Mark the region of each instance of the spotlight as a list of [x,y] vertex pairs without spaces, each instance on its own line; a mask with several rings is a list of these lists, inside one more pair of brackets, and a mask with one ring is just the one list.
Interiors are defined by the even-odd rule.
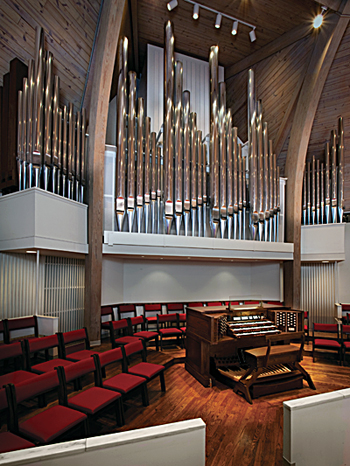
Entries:
[[171,1],[167,3],[167,7],[169,11],[171,11],[178,6],[178,1],[176,0],[171,0]]
[[249,33],[251,43],[252,41],[253,43],[256,39],[255,29],[252,29]]
[[216,18],[215,27],[215,28],[219,29],[217,28],[220,28],[221,25],[222,15],[221,13],[218,13]]
[[237,33],[238,26],[238,22],[236,19],[233,23],[233,25],[231,33],[232,35],[236,35]]
[[325,13],[328,7],[322,6],[321,10],[322,10],[320,14],[319,14],[314,18],[313,25],[314,28],[318,28],[322,25],[323,21],[323,18]]
[[198,4],[194,4],[193,13],[193,19],[197,20],[199,16],[199,6]]

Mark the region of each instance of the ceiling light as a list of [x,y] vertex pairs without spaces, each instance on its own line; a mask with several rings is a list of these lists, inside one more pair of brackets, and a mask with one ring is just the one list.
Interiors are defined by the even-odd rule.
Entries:
[[171,11],[178,6],[178,1],[176,0],[171,0],[171,1],[167,3],[167,7],[169,11]]
[[231,33],[232,35],[236,35],[237,33],[238,26],[238,22],[236,19],[233,23],[233,25]]
[[199,6],[198,4],[194,4],[193,13],[193,19],[197,20],[199,17]]
[[26,250],[26,253],[29,254],[36,254],[36,251],[34,250]]
[[220,28],[221,25],[222,15],[221,13],[218,13],[216,18],[215,27],[215,28],[219,29],[217,28]]
[[253,29],[249,32],[250,40],[252,42],[254,42],[256,39],[255,28]]
[[323,21],[323,18],[325,13],[328,7],[322,6],[322,10],[320,14],[319,14],[314,18],[313,25],[314,28],[318,28],[322,25]]

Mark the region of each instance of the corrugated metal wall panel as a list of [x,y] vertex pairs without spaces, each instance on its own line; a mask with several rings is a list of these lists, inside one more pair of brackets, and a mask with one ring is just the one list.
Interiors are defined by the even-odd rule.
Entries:
[[[44,256],[39,256],[39,265],[38,290],[36,290],[37,259],[36,255],[24,254],[7,254],[0,253],[0,318],[9,318],[37,314],[59,317],[59,331],[67,331],[80,328],[84,325],[84,299],[85,277],[85,260]],[[36,301],[38,306],[36,313]]]
[[312,322],[325,323],[334,323],[334,316],[335,304],[338,300],[338,276],[337,263],[306,263],[301,265],[301,309],[309,312],[309,324],[312,329]]

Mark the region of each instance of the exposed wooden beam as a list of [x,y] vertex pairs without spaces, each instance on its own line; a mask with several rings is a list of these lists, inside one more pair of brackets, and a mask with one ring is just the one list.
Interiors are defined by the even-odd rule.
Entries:
[[292,125],[294,112],[298,99],[299,94],[305,78],[308,62],[306,64],[301,72],[297,85],[296,85],[292,96],[283,118],[282,123],[279,128],[276,138],[274,142],[274,151],[278,157],[284,146],[286,140],[290,132]]
[[250,67],[294,43],[311,33],[313,27],[309,24],[303,24],[282,35],[275,40],[269,43],[255,52],[229,67],[225,71],[225,81],[231,77]]
[[341,4],[341,0],[317,0],[315,1],[321,5],[321,6],[325,6],[337,12]]
[[134,57],[134,64],[136,73],[139,75],[140,71],[139,54],[139,47],[138,42],[139,44],[138,35],[138,17],[137,0],[129,0],[130,12],[131,21],[132,37],[132,45]]
[[89,252],[85,264],[85,325],[88,329],[90,338],[94,342],[100,341],[100,319],[101,297],[102,262],[103,205],[104,165],[105,142],[108,110],[110,91],[121,23],[126,0],[109,0],[104,3],[102,12],[99,32],[95,49],[95,62],[94,71],[91,77],[91,97],[89,117],[89,154],[87,162],[87,193],[89,209],[88,216],[88,232]]
[[[326,79],[338,48],[349,22],[349,18],[333,14],[328,16],[328,20],[319,31],[313,52],[307,68],[306,75],[299,96],[293,121],[287,155],[285,170],[285,174],[288,179],[287,183],[286,204],[286,242],[294,242],[294,260],[285,263],[284,277],[285,281],[285,304],[296,308],[300,308],[301,266],[301,252],[300,247],[301,225],[301,211],[303,176],[308,145],[315,115]],[[350,0],[345,0],[342,4],[341,11],[345,14],[350,14]]]

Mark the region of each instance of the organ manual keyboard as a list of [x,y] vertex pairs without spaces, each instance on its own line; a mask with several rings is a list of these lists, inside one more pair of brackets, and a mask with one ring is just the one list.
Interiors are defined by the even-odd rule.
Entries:
[[[210,386],[213,380],[217,378],[233,387],[236,392],[241,392],[250,403],[252,397],[287,389],[302,388],[302,379],[306,379],[312,389],[314,387],[310,377],[299,363],[302,358],[303,338],[303,311],[282,308],[272,309],[268,305],[250,306],[234,306],[229,309],[224,306],[188,308],[187,312],[186,359],[185,368],[198,380],[205,386]],[[302,344],[296,347],[292,345],[280,345],[298,339]],[[277,346],[271,346],[272,339],[280,344]],[[277,373],[271,366],[280,365]],[[270,357],[271,365],[266,357]]]

